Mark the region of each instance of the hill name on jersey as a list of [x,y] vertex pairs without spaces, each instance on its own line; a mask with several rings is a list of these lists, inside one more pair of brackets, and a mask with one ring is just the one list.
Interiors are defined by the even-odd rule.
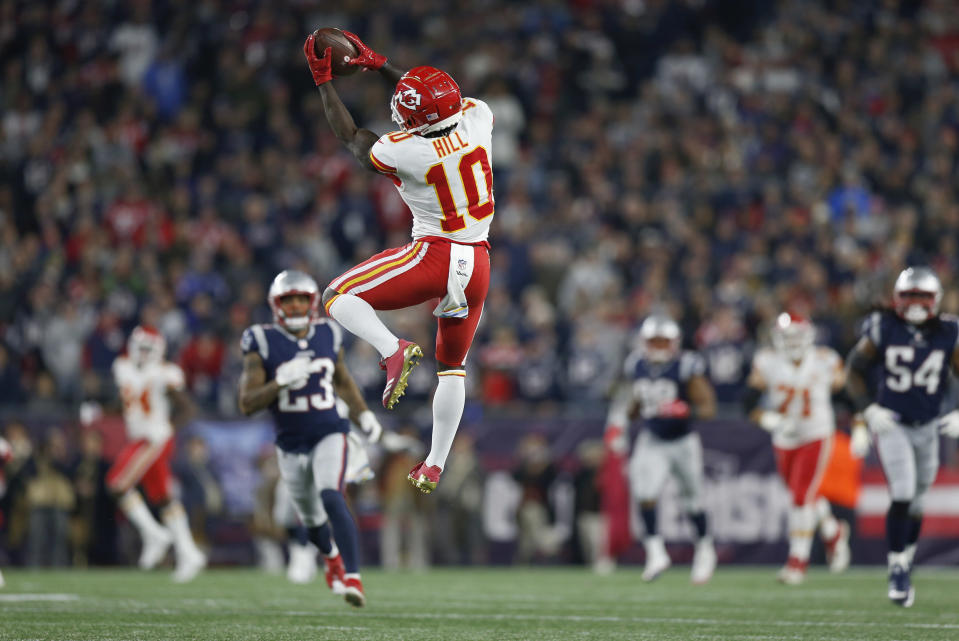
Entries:
[[390,177],[413,214],[412,238],[438,237],[461,243],[486,242],[494,209],[493,185],[491,163],[493,115],[487,104],[475,98],[464,98],[463,116],[453,133],[439,138],[428,138],[403,132],[395,132],[382,136],[370,149],[370,159],[380,172]]

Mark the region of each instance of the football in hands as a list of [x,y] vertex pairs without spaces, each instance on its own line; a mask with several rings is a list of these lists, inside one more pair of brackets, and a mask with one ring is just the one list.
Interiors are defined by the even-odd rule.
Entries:
[[348,64],[348,60],[359,55],[356,48],[346,37],[341,30],[337,28],[328,27],[317,29],[314,33],[314,47],[316,55],[322,58],[327,47],[332,48],[331,54],[332,58],[331,67],[334,76],[344,76],[353,74],[360,70],[361,66]]

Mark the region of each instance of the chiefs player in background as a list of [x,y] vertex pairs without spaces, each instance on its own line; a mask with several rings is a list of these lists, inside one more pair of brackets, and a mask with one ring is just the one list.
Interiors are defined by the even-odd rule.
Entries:
[[[833,349],[815,345],[815,327],[803,317],[789,313],[781,313],[771,331],[773,349],[763,348],[755,356],[749,377],[745,403],[751,419],[771,434],[778,470],[791,495],[792,505],[789,512],[789,553],[787,562],[778,574],[778,580],[788,585],[798,585],[805,579],[814,533],[818,523],[831,571],[840,572],[849,565],[849,524],[835,520],[826,501],[819,498],[819,489],[831,455],[835,425],[831,396],[842,390],[845,380],[842,359]],[[860,429],[853,433],[853,450],[860,452],[868,448],[868,436]],[[766,398],[765,408],[759,405],[764,394]]]
[[330,48],[317,58],[312,34],[303,49],[323,102],[325,113],[332,130],[365,168],[391,178],[413,215],[412,243],[377,254],[333,280],[322,296],[326,311],[349,331],[370,343],[381,354],[387,380],[382,401],[391,410],[404,391],[410,371],[423,355],[419,345],[398,338],[381,321],[374,311],[404,308],[438,298],[442,299],[433,312],[438,318],[436,353],[439,380],[434,394],[432,444],[426,459],[409,471],[409,481],[426,494],[435,490],[457,430],[465,404],[465,360],[481,315],[489,283],[488,231],[494,210],[491,158],[492,112],[482,100],[463,98],[455,81],[445,71],[422,65],[403,73],[350,32],[344,32],[360,53],[349,62],[378,73],[396,87],[391,102],[392,117],[401,130],[380,137],[366,129],[358,128],[333,87]]
[[[138,325],[128,340],[126,355],[118,357],[113,365],[113,375],[122,400],[124,421],[129,442],[121,451],[107,475],[107,487],[118,499],[118,505],[142,537],[142,550],[138,565],[145,569],[153,568],[162,560],[171,543],[174,547],[176,563],[173,579],[179,582],[190,581],[206,565],[207,559],[194,543],[183,504],[170,496],[171,462],[174,444],[174,430],[171,421],[171,403],[182,414],[192,405],[184,391],[184,375],[179,366],[164,359],[165,340],[155,329]],[[160,511],[164,525],[158,524],[137,488],[138,484],[142,488],[147,500]]]

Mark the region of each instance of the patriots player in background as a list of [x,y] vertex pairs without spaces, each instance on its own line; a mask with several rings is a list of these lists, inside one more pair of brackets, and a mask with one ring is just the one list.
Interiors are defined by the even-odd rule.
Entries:
[[[814,533],[818,522],[831,571],[845,571],[850,559],[848,523],[836,521],[832,515],[827,501],[817,495],[832,452],[835,420],[831,397],[846,384],[842,358],[831,348],[815,345],[815,328],[805,317],[786,312],[780,314],[771,330],[773,349],[764,348],[757,351],[747,382],[748,387],[745,402],[749,417],[761,427],[771,433],[778,471],[790,492],[792,503],[789,513],[789,553],[787,562],[778,574],[779,581],[788,585],[798,585],[805,580]],[[854,431],[853,440],[860,441],[867,437],[863,429]],[[764,395],[766,399],[765,407],[758,405]]]
[[[345,363],[341,344],[342,332],[334,322],[317,318],[320,296],[317,284],[309,275],[288,269],[277,275],[270,287],[268,297],[275,323],[271,325],[252,325],[242,334],[243,370],[239,384],[239,405],[242,412],[248,415],[268,407],[275,420],[277,453],[281,479],[287,486],[300,520],[307,527],[309,539],[323,553],[328,587],[342,593],[349,604],[361,608],[366,600],[359,572],[359,550],[357,529],[342,492],[347,469],[349,422],[354,421],[372,443],[383,433],[379,422],[367,406]],[[349,420],[341,416],[337,408],[337,399],[345,401],[349,411]]]
[[[185,511],[180,501],[171,496],[170,487],[174,437],[171,409],[176,409],[181,417],[189,413],[191,404],[184,390],[186,380],[180,366],[165,360],[166,341],[159,332],[149,326],[138,326],[132,332],[127,344],[127,352],[114,361],[112,371],[120,396],[128,442],[118,455],[107,474],[106,483],[110,492],[118,498],[118,505],[140,534],[143,543],[138,565],[144,569],[152,569],[161,561],[172,543],[174,548],[176,563],[173,579],[178,582],[190,581],[206,566],[207,559],[194,542]],[[88,423],[101,411],[98,406],[86,404],[86,409],[81,408],[81,422]],[[158,523],[138,490],[138,485],[142,488],[147,500],[160,510],[164,525]]]
[[716,563],[716,554],[702,503],[703,459],[700,437],[692,428],[693,421],[712,418],[716,412],[715,392],[705,376],[705,362],[697,353],[680,349],[681,334],[677,323],[665,315],[651,315],[640,326],[640,348],[627,357],[624,367],[624,380],[609,410],[605,439],[615,451],[625,452],[628,447],[627,436],[630,418],[638,412],[644,420],[645,429],[638,435],[628,467],[631,495],[638,500],[645,531],[646,564],[641,578],[651,582],[672,564],[657,528],[657,502],[669,475],[673,474],[679,483],[688,518],[693,525],[697,539],[691,572],[692,583],[701,584],[711,579]]
[[894,285],[893,308],[873,312],[864,323],[861,337],[848,357],[848,394],[873,434],[891,496],[886,522],[888,550],[888,598],[894,603],[908,608],[916,598],[910,575],[922,522],[924,495],[936,477],[939,463],[938,442],[939,432],[959,438],[959,409],[942,415],[941,410],[950,370],[959,371],[959,320],[938,313],[943,293],[939,279],[929,267],[910,267],[901,272]]
[[350,63],[378,73],[395,88],[391,103],[392,119],[401,129],[380,137],[366,129],[358,128],[333,87],[330,48],[317,58],[312,34],[303,47],[331,128],[364,168],[390,177],[413,214],[412,243],[379,253],[333,280],[322,296],[326,312],[348,330],[371,344],[380,353],[387,380],[382,400],[385,408],[392,409],[406,388],[408,376],[423,354],[420,346],[395,336],[377,316],[376,311],[405,308],[441,298],[433,313],[439,319],[435,354],[439,378],[432,404],[433,429],[430,452],[408,475],[409,482],[426,494],[435,490],[463,414],[465,402],[465,359],[480,319],[489,284],[488,232],[494,209],[491,157],[493,114],[483,101],[462,97],[456,82],[444,71],[423,65],[403,73],[350,32],[344,32],[360,53]]

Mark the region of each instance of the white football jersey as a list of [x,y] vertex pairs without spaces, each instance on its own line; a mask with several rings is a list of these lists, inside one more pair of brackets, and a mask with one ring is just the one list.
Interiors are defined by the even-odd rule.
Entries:
[[151,363],[138,368],[128,357],[121,356],[113,362],[113,375],[121,396],[124,418],[128,436],[131,440],[146,439],[154,443],[164,442],[174,435],[170,418],[170,404],[167,393],[169,389],[182,389],[185,385],[185,377],[180,367],[170,362]]
[[393,132],[383,136],[371,147],[370,158],[377,169],[391,178],[413,215],[412,237],[416,239],[432,236],[445,238],[455,242],[472,243],[486,241],[494,210],[492,171],[492,141],[493,115],[487,104],[475,98],[463,98],[463,116],[453,132],[442,138],[428,138],[403,132]]
[[782,426],[773,433],[773,444],[780,448],[791,449],[812,441],[827,437],[835,431],[835,418],[831,399],[833,382],[842,369],[842,360],[834,350],[823,346],[816,346],[808,350],[799,364],[780,352],[768,348],[759,350],[754,359],[753,366],[759,373],[766,385],[769,408],[784,415],[785,419]]

